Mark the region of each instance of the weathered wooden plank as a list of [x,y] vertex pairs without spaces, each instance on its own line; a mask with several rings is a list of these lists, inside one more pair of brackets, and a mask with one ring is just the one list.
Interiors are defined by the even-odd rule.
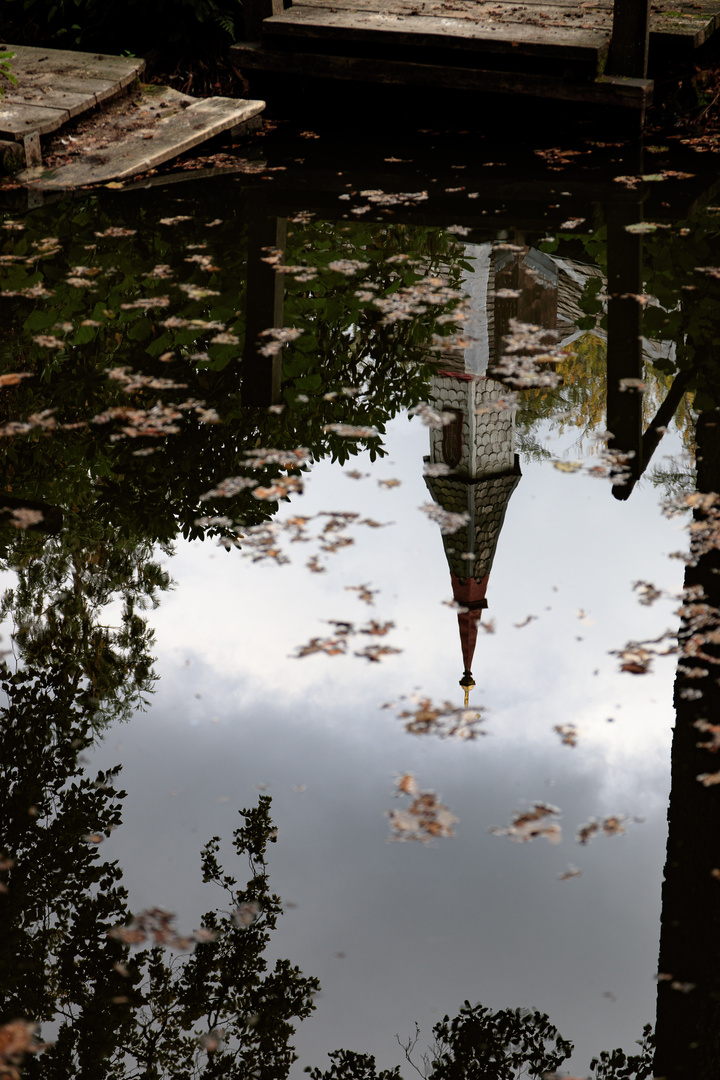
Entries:
[[29,88],[36,88],[60,90],[75,94],[83,94],[92,99],[94,105],[99,104],[108,98],[118,94],[122,91],[115,80],[86,77],[82,78],[76,76],[50,72],[43,72],[35,74],[24,74],[22,82],[22,89]]
[[[611,30],[614,4],[612,0],[558,0],[546,3],[541,0],[521,0],[517,3],[500,0],[300,0],[292,8],[329,9],[335,11],[366,11],[403,16],[437,16],[480,24],[489,19],[509,24],[556,26],[580,24],[586,29]],[[651,38],[657,46],[662,40],[671,47],[675,44],[697,48],[710,38],[720,26],[720,0],[705,0],[701,3],[690,2],[677,4],[670,0],[658,0],[652,3],[649,28]]]
[[[552,12],[562,10],[570,13],[577,19],[591,19],[597,13],[612,13],[614,0],[563,0],[521,0],[517,3],[506,0],[296,0],[292,7],[330,7],[337,10],[370,10],[383,13],[405,15],[432,15],[473,20],[486,14],[493,14],[505,21],[522,21],[528,11]],[[720,0],[681,0],[680,4],[669,0],[654,0],[651,4],[651,15],[672,13],[682,19],[702,21],[717,17],[720,12]]]
[[123,179],[156,167],[170,159],[262,112],[265,107],[264,101],[231,99],[218,97],[199,101],[170,116],[159,116],[142,128],[131,132],[99,153],[88,154],[83,161],[75,162],[53,169],[38,170],[32,173],[20,174],[19,180],[32,181],[33,187],[47,191],[59,190]]
[[607,53],[608,37],[606,32],[573,27],[559,28],[554,26],[513,24],[511,33],[502,21],[486,21],[481,24],[447,18],[426,16],[408,17],[371,12],[332,11],[328,9],[298,7],[264,21],[263,27],[264,37],[279,37],[362,42],[366,43],[466,49],[482,51],[565,58],[596,64]]
[[576,82],[548,76],[517,72],[485,71],[474,68],[453,67],[362,57],[336,56],[303,52],[274,51],[246,42],[231,46],[231,52],[242,67],[300,76],[341,79],[376,83],[445,88],[491,93],[523,94],[546,98],[641,109],[652,101],[653,81],[627,78],[600,77],[591,82]]
[[11,103],[4,99],[0,104],[0,137],[9,136],[16,139],[20,139],[29,132],[37,132],[40,136],[56,130],[71,117],[67,109],[16,103]]
[[0,106],[0,137],[8,136],[20,140],[32,131],[44,136],[56,130],[72,117],[78,115],[129,85],[145,67],[144,59],[8,45],[8,49],[13,53],[12,69],[19,85],[10,88]]
[[25,84],[21,87],[15,87],[7,91],[3,101],[9,105],[37,106],[66,111],[69,117],[73,117],[96,105],[96,99],[94,94],[72,92],[58,88],[51,89],[47,87],[29,86]]
[[25,74],[31,75],[49,71],[58,74],[105,79],[112,79],[120,90],[130,84],[145,68],[145,59],[113,56],[105,54],[41,48],[8,44],[7,48],[15,54],[12,63],[13,71],[20,81]]
[[[541,6],[530,2],[504,4],[486,0],[456,8],[422,0],[416,4],[409,0],[393,0],[391,13],[401,17],[436,17],[480,26],[486,23],[521,24],[532,26],[580,26],[585,30],[610,28],[612,17],[612,0],[607,0],[589,10],[580,9],[576,3],[552,2]],[[388,9],[381,0],[303,0],[299,5],[293,5],[293,12],[299,9],[362,12],[375,12],[379,14],[388,14]]]
[[705,18],[684,17],[681,13],[668,13],[651,17],[650,24],[650,37],[663,40],[665,44],[696,48],[708,41],[720,25],[720,17],[716,15]]

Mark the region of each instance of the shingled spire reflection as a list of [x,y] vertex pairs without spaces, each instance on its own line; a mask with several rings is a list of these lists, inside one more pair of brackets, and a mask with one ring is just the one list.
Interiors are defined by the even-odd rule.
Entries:
[[515,408],[504,406],[505,387],[486,375],[491,356],[492,295],[494,278],[492,245],[466,245],[466,256],[473,261],[474,269],[462,283],[470,296],[470,309],[465,329],[473,341],[442,354],[438,372],[431,377],[430,402],[437,410],[453,417],[441,428],[430,428],[430,454],[426,459],[426,482],[433,500],[448,513],[467,515],[467,523],[454,533],[442,535],[450,571],[454,598],[459,606],[458,621],[464,669],[460,685],[464,688],[466,704],[474,682],[471,671],[481,611],[487,607],[486,590],[508,502],[521,476],[518,457],[515,452]]

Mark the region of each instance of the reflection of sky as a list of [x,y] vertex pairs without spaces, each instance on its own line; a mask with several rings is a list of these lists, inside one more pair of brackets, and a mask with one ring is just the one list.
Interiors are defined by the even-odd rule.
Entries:
[[[292,565],[268,568],[208,544],[180,544],[169,566],[177,585],[153,615],[161,679],[149,713],[108,734],[97,764],[124,762],[125,824],[103,849],[121,861],[134,910],[157,904],[178,912],[181,930],[195,924],[216,895],[200,885],[199,848],[215,833],[228,839],[239,823],[237,809],[255,802],[260,784],[271,794],[280,839],[270,851],[271,886],[294,906],[283,916],[270,948],[322,982],[316,1013],[297,1034],[300,1065],[325,1063],[325,1052],[343,1046],[376,1054],[383,1068],[403,1060],[394,1036],[408,1037],[420,1022],[425,1046],[433,1023],[458,1010],[465,998],[492,1006],[538,1006],[578,1048],[576,1068],[587,1071],[590,1055],[621,1044],[629,1049],[653,1016],[670,745],[672,660],[660,661],[653,676],[620,675],[609,651],[672,625],[671,604],[641,608],[630,591],[638,578],[677,590],[683,566],[666,556],[685,543],[679,524],[660,518],[655,492],[638,489],[626,504],[615,501],[606,482],[528,464],[509,505],[492,572],[484,621],[495,619],[495,634],[479,633],[473,670],[478,685],[470,700],[487,707],[487,737],[472,743],[443,743],[407,735],[392,712],[377,707],[415,689],[461,704],[461,654],[449,580],[439,530],[416,509],[430,498],[420,473],[429,435],[418,421],[397,420],[388,428],[389,457],[371,466],[366,456],[350,465],[372,475],[357,482],[326,461],[316,466],[302,495],[283,514],[351,509],[394,524],[384,530],[354,529],[357,544],[331,557],[331,571],[317,576],[304,569],[311,545],[289,547]],[[395,774],[415,772],[421,787],[435,790],[460,820],[456,837],[429,845],[386,843]],[[397,623],[386,641],[404,651],[375,665],[351,656],[291,658],[298,645],[327,632],[326,618],[366,621],[372,616]],[[563,809],[564,842],[518,845],[487,832],[532,800],[547,800]],[[637,816],[624,837],[594,840],[586,849],[574,842],[576,826],[608,812]],[[366,582],[380,590],[373,610],[344,588]],[[552,727],[576,723],[580,740],[575,750],[562,745]],[[557,880],[571,862],[584,872],[581,878]],[[377,479],[401,478],[402,486],[384,490]],[[243,877],[226,844],[230,872]]]

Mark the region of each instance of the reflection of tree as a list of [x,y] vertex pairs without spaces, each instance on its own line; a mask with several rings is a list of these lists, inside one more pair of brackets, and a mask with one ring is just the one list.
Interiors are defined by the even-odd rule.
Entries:
[[548,1072],[554,1072],[572,1052],[573,1045],[561,1037],[546,1014],[518,1009],[505,1009],[494,1012],[479,1004],[472,1006],[467,1001],[458,1014],[451,1019],[447,1016],[433,1028],[435,1043],[430,1080],[510,1080],[523,1074],[533,1077],[541,1077]]
[[[467,1000],[454,1018],[447,1016],[433,1027],[434,1042],[430,1052],[423,1055],[421,1067],[411,1059],[419,1034],[404,1047],[407,1060],[425,1080],[514,1080],[522,1076],[539,1078],[558,1069],[572,1052],[573,1045],[561,1037],[546,1015],[537,1011],[518,1009],[502,1009],[495,1012],[479,1003],[472,1007]],[[313,1080],[400,1080],[399,1069],[376,1072],[374,1057],[343,1050],[330,1054],[332,1065],[329,1071],[312,1070],[310,1074]]]
[[[266,847],[276,834],[269,815],[271,799],[262,796],[257,807],[240,811],[245,823],[234,833],[235,852],[249,859],[252,877],[244,888],[223,871],[217,857],[218,837],[203,851],[203,879],[222,888],[228,911],[212,910],[204,915],[193,953],[170,958],[162,944],[178,944],[177,936],[158,932],[155,943],[131,955],[129,941],[137,940],[116,864],[99,862],[97,850],[81,833],[90,826],[106,831],[120,823],[111,774],[102,774],[92,783],[67,766],[75,750],[68,749],[52,779],[45,770],[46,787],[29,816],[27,799],[39,793],[16,784],[14,804],[2,806],[2,845],[15,856],[2,903],[0,930],[0,1023],[21,1015],[53,1024],[56,1037],[48,1050],[27,1065],[30,1077],[78,1076],[90,1078],[255,1076],[267,1080],[285,1077],[295,1056],[290,1043],[294,1021],[308,1016],[319,984],[282,959],[269,972],[263,954],[281,911],[280,899],[267,888]],[[38,695],[24,694],[37,718]],[[23,831],[33,838],[23,845]]]
[[[140,612],[150,603],[157,605],[159,591],[170,587],[169,576],[152,557],[152,545],[146,542],[134,543],[106,535],[97,523],[76,514],[69,518],[69,531],[43,542],[35,535],[19,535],[8,552],[8,561],[17,574],[17,584],[3,595],[0,616],[13,619],[13,645],[24,666],[34,671],[61,670],[69,691],[83,693],[89,706],[96,711],[96,723],[102,719],[128,719],[134,708],[141,707],[153,681],[149,652],[153,636]],[[107,610],[113,600],[122,604],[118,626],[109,624]]]
[[[423,1080],[519,1080],[523,1077],[537,1078],[556,1077],[556,1071],[573,1052],[573,1044],[562,1038],[547,1016],[536,1010],[504,1009],[494,1012],[479,1003],[472,1007],[467,1001],[453,1019],[447,1016],[433,1028],[434,1042],[429,1052],[422,1055],[420,1065],[413,1058],[420,1032],[417,1026],[415,1036],[402,1046],[408,1063]],[[647,1080],[653,1073],[654,1041],[651,1026],[646,1024],[639,1042],[640,1052],[628,1055],[621,1048],[602,1052],[589,1063],[595,1080]],[[328,1070],[308,1069],[312,1080],[403,1080],[399,1068],[377,1071],[374,1056],[341,1049],[330,1054],[331,1066]]]
[[[274,838],[269,799],[242,813],[245,822],[233,837],[236,853],[249,858],[252,878],[244,889],[221,869],[217,837],[203,851],[202,877],[225,893],[225,911],[212,910],[205,917],[192,955],[169,959],[165,945],[190,946],[164,934],[132,956],[131,944],[137,941],[118,864],[100,858],[101,844],[121,822],[121,792],[115,788],[119,768],[90,777],[84,772],[81,756],[108,723],[129,717],[152,687],[152,638],[141,609],[169,585],[169,577],[153,559],[153,544],[107,533],[91,512],[66,514],[67,530],[52,538],[14,532],[5,556],[17,574],[17,586],[3,598],[3,616],[12,618],[16,671],[3,664],[0,683],[4,703],[0,715],[0,860],[7,891],[0,890],[0,1024],[22,1016],[52,1027],[53,1046],[28,1064],[28,1075],[98,1077],[224,1075],[226,1070],[272,1079],[285,1076],[294,1056],[289,1045],[293,1020],[309,1014],[316,985],[284,960],[267,972],[263,953],[281,910],[279,898],[268,891],[265,845]],[[118,938],[109,932],[128,923]]]
[[[131,200],[111,216],[95,201],[27,218],[25,231],[7,233],[2,304],[11,330],[0,342],[0,358],[5,369],[34,375],[9,391],[5,421],[45,415],[45,426],[14,437],[6,471],[13,492],[61,505],[95,506],[97,520],[107,527],[166,541],[178,534],[201,536],[205,530],[195,524],[199,514],[227,513],[251,526],[268,518],[277,505],[260,502],[246,489],[229,500],[201,503],[201,496],[224,478],[248,471],[245,452],[253,447],[308,448],[315,459],[327,456],[343,460],[363,446],[382,454],[381,436],[389,418],[425,397],[429,367],[421,363],[435,332],[448,332],[435,321],[455,304],[436,288],[432,302],[411,290],[453,254],[454,241],[435,229],[313,223],[297,227],[289,242],[287,259],[309,263],[316,276],[310,284],[286,275],[286,321],[303,332],[283,351],[283,412],[243,404],[240,356],[243,352],[245,282],[253,267],[248,267],[243,203],[230,203],[223,230],[211,229],[206,210],[180,216],[175,225],[161,224],[168,208]],[[128,390],[105,376],[109,365],[141,371],[149,380]],[[325,427],[337,423],[375,427],[379,437],[350,440]],[[340,257],[364,263],[353,277],[333,268]],[[400,303],[404,317],[390,320],[375,302]],[[147,423],[128,418],[127,408],[143,411]],[[47,348],[37,340],[52,337],[63,346]],[[266,483],[274,473],[251,473]],[[52,289],[52,302],[35,292]],[[150,414],[159,401],[165,414]]]
[[720,707],[718,627],[720,623],[720,549],[717,543],[717,513],[712,494],[720,491],[720,412],[709,411],[700,415],[697,426],[697,487],[701,494],[694,511],[691,557],[685,576],[685,594],[679,638],[681,656],[675,686],[676,723],[672,748],[672,784],[668,814],[669,828],[661,927],[657,1013],[657,1042],[656,1073],[671,1080],[709,1080],[720,1074],[720,970],[717,945],[720,933],[720,907],[718,900],[720,857],[720,787],[699,780],[717,772],[716,727]]

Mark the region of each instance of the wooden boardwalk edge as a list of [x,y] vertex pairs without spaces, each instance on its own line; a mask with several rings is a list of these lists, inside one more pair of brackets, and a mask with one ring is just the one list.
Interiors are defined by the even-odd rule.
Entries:
[[648,79],[601,76],[588,82],[576,82],[557,77],[518,72],[486,71],[473,68],[447,67],[404,61],[389,62],[368,57],[346,56],[279,51],[273,52],[252,41],[233,45],[231,50],[240,67],[290,75],[340,79],[431,88],[442,88],[506,94],[517,94],[602,105],[611,105],[642,110],[652,101],[653,81]]
[[19,174],[19,180],[43,191],[61,191],[89,185],[123,180],[155,168],[223,132],[238,126],[259,115],[265,108],[265,101],[215,97],[197,100],[186,108],[159,120],[154,128],[134,130],[116,142],[103,154],[88,155],[87,159],[50,169],[42,167]]

